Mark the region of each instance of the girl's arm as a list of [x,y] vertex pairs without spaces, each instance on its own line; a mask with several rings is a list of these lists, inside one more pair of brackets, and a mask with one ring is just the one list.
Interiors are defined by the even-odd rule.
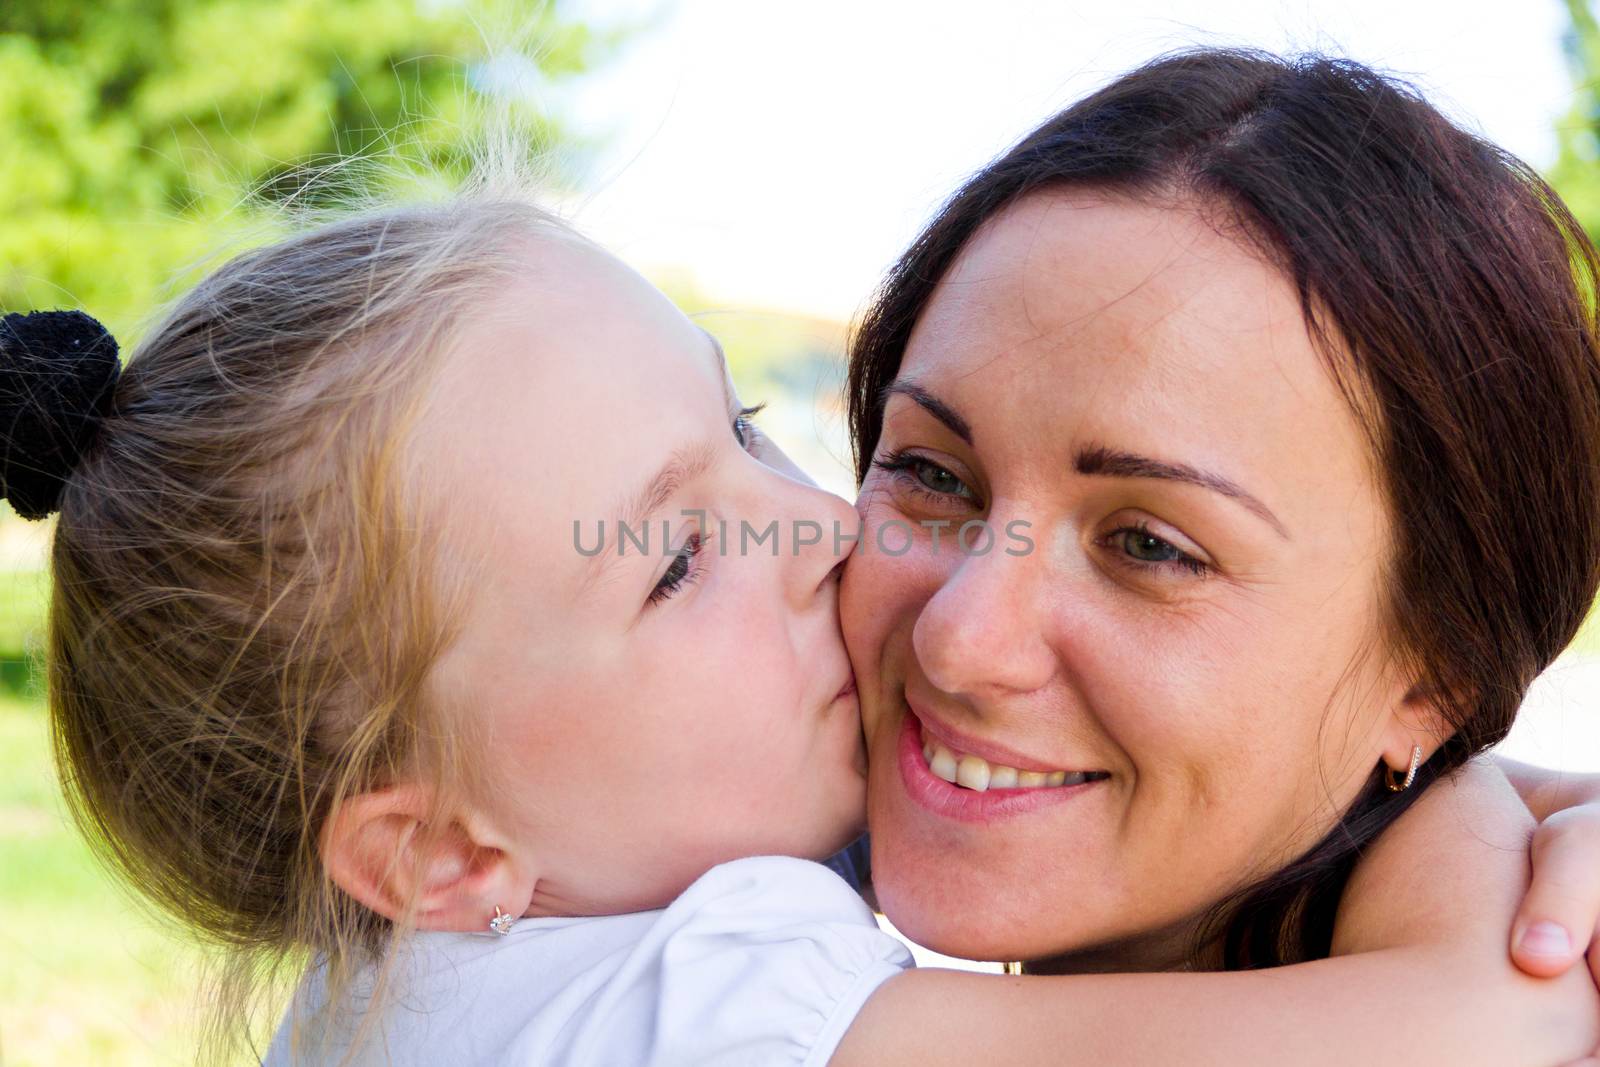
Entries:
[[1496,761],[1540,823],[1533,840],[1533,880],[1512,927],[1512,959],[1524,970],[1533,975],[1552,976],[1563,972],[1587,952],[1593,980],[1600,985],[1600,863],[1600,774],[1580,775],[1536,767],[1497,757]]
[[1600,774],[1579,774],[1535,766],[1496,755],[1493,761],[1515,788],[1523,801],[1536,819],[1542,822],[1561,810],[1583,805],[1600,804]]
[[1458,1067],[1555,1067],[1589,1054],[1600,1042],[1600,1008],[1585,972],[1540,981],[1515,970],[1505,952],[1503,931],[1527,885],[1526,845],[1534,824],[1501,775],[1487,764],[1474,764],[1435,785],[1374,846],[1353,875],[1337,920],[1333,958],[1269,970],[1225,973],[1005,977],[936,970],[912,971],[890,980],[870,998],[831,1061],[840,1067],[887,1062],[967,1063],[978,1057],[1073,1065],[1194,1064],[1332,1067],[1381,1062]]

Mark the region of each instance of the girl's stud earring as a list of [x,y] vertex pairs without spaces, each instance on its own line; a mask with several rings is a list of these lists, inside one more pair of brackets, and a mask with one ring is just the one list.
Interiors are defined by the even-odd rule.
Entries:
[[516,920],[514,916],[502,912],[498,904],[495,908],[495,916],[488,921],[488,927],[492,932],[503,936],[509,933]]
[[1400,792],[1406,790],[1413,784],[1422,760],[1422,746],[1413,746],[1411,761],[1408,772],[1403,782],[1397,782],[1395,774],[1392,768],[1385,768],[1385,775],[1388,788],[1394,792]]

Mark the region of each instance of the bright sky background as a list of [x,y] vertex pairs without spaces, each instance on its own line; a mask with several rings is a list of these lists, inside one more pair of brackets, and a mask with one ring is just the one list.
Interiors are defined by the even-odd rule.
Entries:
[[599,20],[656,15],[656,23],[603,72],[572,88],[566,103],[585,131],[612,139],[577,222],[639,268],[686,268],[707,294],[736,306],[806,311],[844,319],[858,308],[883,271],[957,182],[1048,115],[1135,64],[1163,50],[1195,42],[1332,50],[1410,76],[1443,108],[1538,166],[1554,158],[1554,124],[1566,111],[1571,91],[1559,41],[1566,19],[1561,0],[1278,0],[1179,0],[1175,2],[1048,0],[815,0],[802,4],[739,0],[576,0],[572,12]]

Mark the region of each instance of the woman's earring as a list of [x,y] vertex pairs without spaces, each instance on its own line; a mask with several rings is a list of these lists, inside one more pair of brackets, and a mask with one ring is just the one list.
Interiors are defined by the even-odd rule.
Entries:
[[1392,768],[1385,767],[1386,782],[1390,791],[1399,792],[1406,790],[1413,784],[1422,760],[1423,748],[1419,745],[1413,747],[1411,760],[1409,769],[1403,783],[1397,783],[1395,773]]
[[508,934],[516,920],[514,916],[508,914],[504,914],[497,904],[495,910],[495,916],[488,921],[488,926],[491,931],[502,936]]

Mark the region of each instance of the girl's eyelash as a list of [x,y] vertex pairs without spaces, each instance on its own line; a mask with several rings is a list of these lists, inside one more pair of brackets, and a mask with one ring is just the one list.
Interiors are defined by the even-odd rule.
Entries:
[[702,568],[700,561],[702,538],[699,532],[694,532],[678,551],[649,595],[648,603],[654,605],[669,599],[699,578]]
[[[649,604],[656,605],[669,599],[700,578],[703,567],[701,561],[703,538],[697,531],[689,537],[675,555],[647,598]],[[768,406],[764,403],[740,408],[732,425],[735,438],[746,451],[752,451],[759,438],[759,431],[751,420]]]
[[766,408],[767,404],[763,402],[752,406],[741,408],[734,420],[733,427],[735,438],[746,451],[751,451],[760,437],[760,432],[752,420]]
[[1143,570],[1179,567],[1201,577],[1211,572],[1212,568],[1209,564],[1185,552],[1170,541],[1151,532],[1147,523],[1141,521],[1121,526],[1105,536],[1101,541],[1109,548],[1115,548],[1119,538],[1131,534],[1159,543],[1177,554],[1175,558],[1166,560],[1140,560],[1123,551],[1118,553],[1119,562],[1125,566]]

